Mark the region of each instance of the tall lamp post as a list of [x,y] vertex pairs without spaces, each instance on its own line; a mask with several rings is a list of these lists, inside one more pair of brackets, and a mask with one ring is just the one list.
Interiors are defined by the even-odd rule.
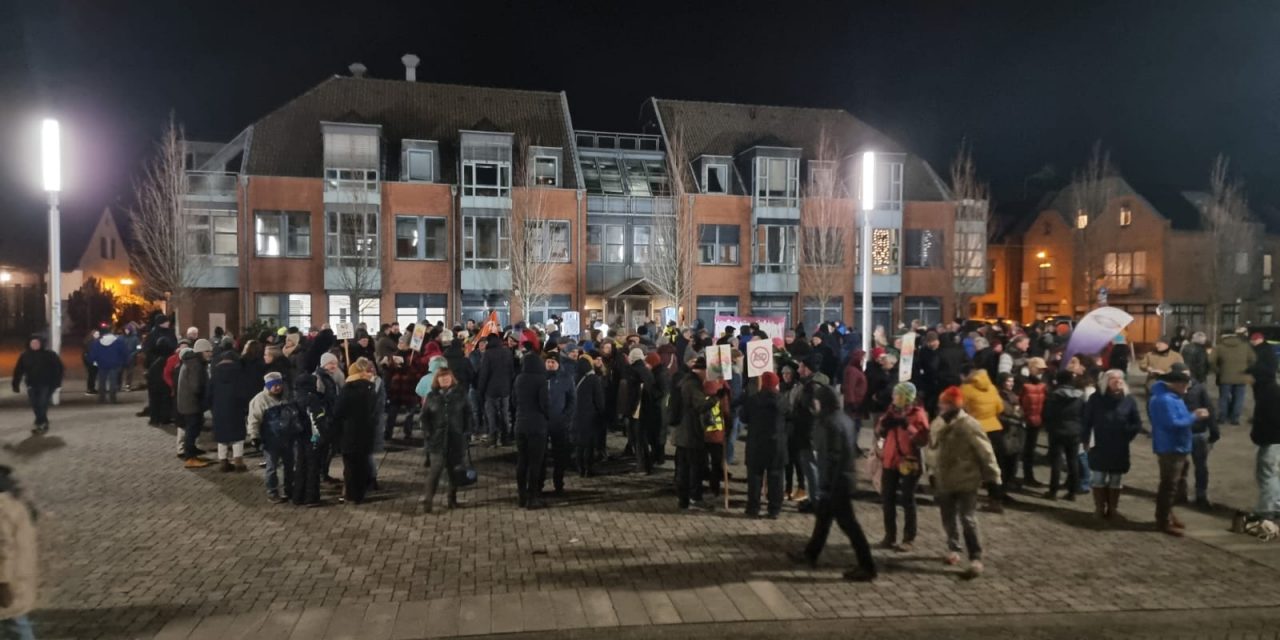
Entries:
[[61,355],[61,319],[60,246],[59,195],[61,188],[60,124],[54,119],[45,119],[42,124],[42,161],[43,185],[48,197],[49,211],[49,297],[50,345],[54,353]]
[[861,242],[862,308],[861,321],[862,351],[869,356],[872,346],[872,284],[871,270],[872,236],[871,213],[875,207],[875,151],[865,151],[862,158],[861,195],[862,224],[861,231]]

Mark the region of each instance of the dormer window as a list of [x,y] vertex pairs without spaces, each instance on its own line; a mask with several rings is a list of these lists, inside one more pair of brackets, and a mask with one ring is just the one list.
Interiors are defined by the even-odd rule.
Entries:
[[1127,205],[1121,205],[1119,212],[1119,223],[1121,227],[1127,227],[1131,225],[1132,221],[1132,209]]
[[1080,230],[1087,228],[1089,221],[1088,213],[1083,209],[1079,209],[1076,213],[1076,228]]
[[536,156],[534,162],[534,170],[533,181],[536,186],[547,186],[554,187],[559,186],[559,159],[552,156]]
[[756,165],[755,188],[757,204],[763,206],[792,207],[798,205],[799,187],[799,158],[771,157],[757,157],[755,161]]
[[725,163],[708,163],[703,165],[703,170],[702,181],[704,193],[713,194],[727,194],[729,182],[729,166]]
[[509,197],[511,185],[510,164],[492,162],[466,161],[463,167],[463,196],[470,196]]
[[835,163],[827,161],[809,161],[809,181],[808,188],[812,194],[823,197],[836,197],[835,168]]
[[411,149],[406,152],[407,168],[407,180],[413,182],[432,182],[434,175],[434,151],[427,149]]

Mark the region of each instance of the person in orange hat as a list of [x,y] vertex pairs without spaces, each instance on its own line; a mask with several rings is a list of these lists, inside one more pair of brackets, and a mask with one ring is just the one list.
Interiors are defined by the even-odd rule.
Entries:
[[944,390],[939,398],[939,414],[930,427],[929,445],[926,454],[936,501],[939,507],[947,540],[946,564],[958,565],[961,548],[959,528],[963,530],[964,546],[971,562],[965,576],[972,578],[981,575],[984,569],[977,517],[978,490],[985,483],[1000,483],[1001,475],[991,443],[979,422],[963,411],[964,395],[959,387],[953,386]]

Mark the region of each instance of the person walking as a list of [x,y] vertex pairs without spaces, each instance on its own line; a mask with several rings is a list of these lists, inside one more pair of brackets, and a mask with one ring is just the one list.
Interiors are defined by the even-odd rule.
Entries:
[[195,341],[193,348],[181,352],[181,363],[175,388],[176,411],[180,417],[182,444],[182,455],[185,468],[196,469],[208,466],[209,462],[199,457],[200,452],[196,445],[203,426],[204,413],[209,407],[208,383],[210,379],[208,365],[212,352],[212,344],[204,338]]
[[342,455],[344,496],[340,501],[358,505],[364,502],[371,478],[370,459],[379,426],[377,393],[373,379],[376,373],[373,364],[367,358],[361,357],[351,364],[338,397],[334,414],[336,442]]
[[517,455],[516,480],[519,506],[528,509],[542,509],[541,489],[548,438],[548,425],[550,417],[550,403],[546,372],[541,355],[531,351],[524,355],[521,361],[521,373],[516,377],[512,393],[516,412],[515,426]]
[[472,413],[469,406],[466,392],[448,367],[438,368],[432,382],[432,389],[425,401],[420,423],[424,437],[424,451],[429,460],[424,494],[420,500],[425,513],[433,513],[434,498],[442,477],[449,483],[447,507],[453,509],[458,507],[457,488],[454,478],[446,473],[463,463],[467,445],[467,434],[471,432]]
[[[922,447],[928,444],[929,422],[927,411],[916,403],[917,390],[911,382],[900,382],[894,387],[892,403],[881,417],[876,427],[876,437],[885,439],[882,457],[882,503],[885,535],[879,546],[903,552],[912,550],[917,531],[917,515],[915,493],[922,471]],[[900,544],[897,535],[897,509],[900,505],[903,509],[904,525]]]
[[1257,358],[1255,350],[1238,334],[1244,332],[1242,327],[1237,333],[1223,336],[1212,353],[1210,363],[1218,384],[1219,395],[1217,418],[1220,423],[1229,422],[1233,425],[1239,426],[1245,400],[1245,389],[1250,380],[1248,372],[1256,363]]
[[1044,497],[1049,500],[1056,500],[1061,478],[1062,464],[1065,459],[1067,480],[1065,499],[1073,502],[1079,485],[1080,469],[1079,453],[1085,397],[1085,392],[1075,386],[1076,375],[1066,369],[1059,371],[1055,380],[1055,387],[1045,400],[1043,424],[1048,436],[1050,468],[1050,481],[1048,490]]
[[118,396],[123,370],[128,363],[131,353],[123,340],[108,329],[103,329],[100,338],[90,345],[88,357],[96,369],[98,403],[118,404]]
[[[1197,418],[1192,427],[1192,446],[1191,459],[1194,470],[1194,488],[1195,504],[1197,508],[1207,511],[1213,508],[1207,494],[1209,481],[1208,458],[1213,446],[1220,438],[1220,428],[1214,416],[1215,408],[1208,391],[1208,387],[1193,373],[1187,365],[1174,365],[1173,371],[1186,371],[1192,375],[1187,390],[1182,399],[1188,410],[1194,412],[1202,407],[1209,414],[1203,418]],[[1185,468],[1178,482],[1176,502],[1180,504],[1188,501],[1188,472]],[[1204,335],[1198,331],[1183,348],[1184,352],[1195,347],[1195,335]]]
[[1254,515],[1268,520],[1280,522],[1280,388],[1274,376],[1263,376],[1256,379],[1254,386],[1255,406],[1250,436],[1251,440],[1258,448],[1256,457],[1255,478],[1258,488],[1258,500]]
[[[1130,395],[1124,371],[1112,369],[1103,374],[1103,389],[1090,397],[1085,406],[1082,423],[1082,441],[1088,444],[1088,463],[1092,472],[1091,481],[1096,516],[1103,519],[1115,518],[1122,487],[1123,476],[1130,468],[1130,444],[1141,430],[1141,418],[1137,403]],[[1186,368],[1183,363],[1175,363],[1174,368]]]
[[26,348],[18,358],[13,372],[11,385],[15,394],[20,392],[20,384],[26,382],[28,402],[34,414],[33,433],[38,434],[48,433],[49,428],[48,411],[54,392],[62,386],[64,370],[60,357],[52,351],[46,348],[44,339],[37,335],[32,335],[27,342]]
[[978,491],[982,486],[1001,483],[1000,471],[991,443],[981,425],[964,410],[965,395],[959,387],[949,387],[939,396],[939,415],[929,428],[929,444],[926,454],[935,501],[938,505],[947,539],[947,554],[943,557],[947,565],[959,564],[961,547],[961,532],[970,563],[964,575],[972,579],[984,573],[983,553],[977,516]]
[[[217,455],[221,471],[226,472],[248,470],[243,461],[244,443],[247,436],[247,401],[243,396],[243,377],[240,359],[233,349],[220,354],[211,367],[208,386],[209,404],[211,411],[214,439],[217,444]],[[256,376],[260,381],[263,376]]]
[[776,519],[780,513],[783,500],[783,481],[782,477],[786,454],[786,427],[779,394],[779,377],[772,371],[764,371],[759,378],[759,390],[745,398],[742,414],[747,426],[746,458],[747,474],[747,501],[745,513],[748,518],[760,517],[761,495],[762,485],[767,485],[767,518]]
[[815,568],[834,521],[848,537],[855,554],[857,566],[844,572],[844,578],[851,581],[868,582],[876,578],[877,572],[870,545],[856,518],[852,503],[855,480],[853,432],[852,420],[839,409],[840,400],[836,392],[828,385],[816,385],[814,389],[813,409],[815,420],[813,435],[817,456],[820,488],[814,509],[815,518],[814,529],[808,544],[802,552],[788,554],[793,561]]
[[35,607],[38,595],[39,571],[35,507],[25,498],[22,488],[13,476],[13,468],[7,464],[0,464],[0,639],[35,640],[32,626],[27,616]]
[[1158,530],[1176,537],[1183,536],[1184,526],[1173,512],[1177,481],[1183,475],[1192,446],[1192,427],[1196,420],[1207,418],[1210,412],[1202,408],[1193,412],[1188,410],[1182,399],[1190,381],[1189,373],[1180,370],[1167,372],[1152,386],[1148,409],[1148,413],[1151,424],[1153,451],[1158,458],[1159,470],[1159,482],[1156,498],[1155,524]]

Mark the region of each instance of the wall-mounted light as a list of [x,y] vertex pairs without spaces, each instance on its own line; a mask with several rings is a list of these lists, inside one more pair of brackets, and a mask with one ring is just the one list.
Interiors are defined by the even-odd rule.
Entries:
[[1047,257],[1047,253],[1044,251],[1040,251],[1035,254],[1035,258],[1043,260]]
[[132,278],[122,278],[119,283],[124,286],[133,286],[135,283]]
[[12,279],[12,274],[7,271],[0,271],[0,282],[10,282]]

